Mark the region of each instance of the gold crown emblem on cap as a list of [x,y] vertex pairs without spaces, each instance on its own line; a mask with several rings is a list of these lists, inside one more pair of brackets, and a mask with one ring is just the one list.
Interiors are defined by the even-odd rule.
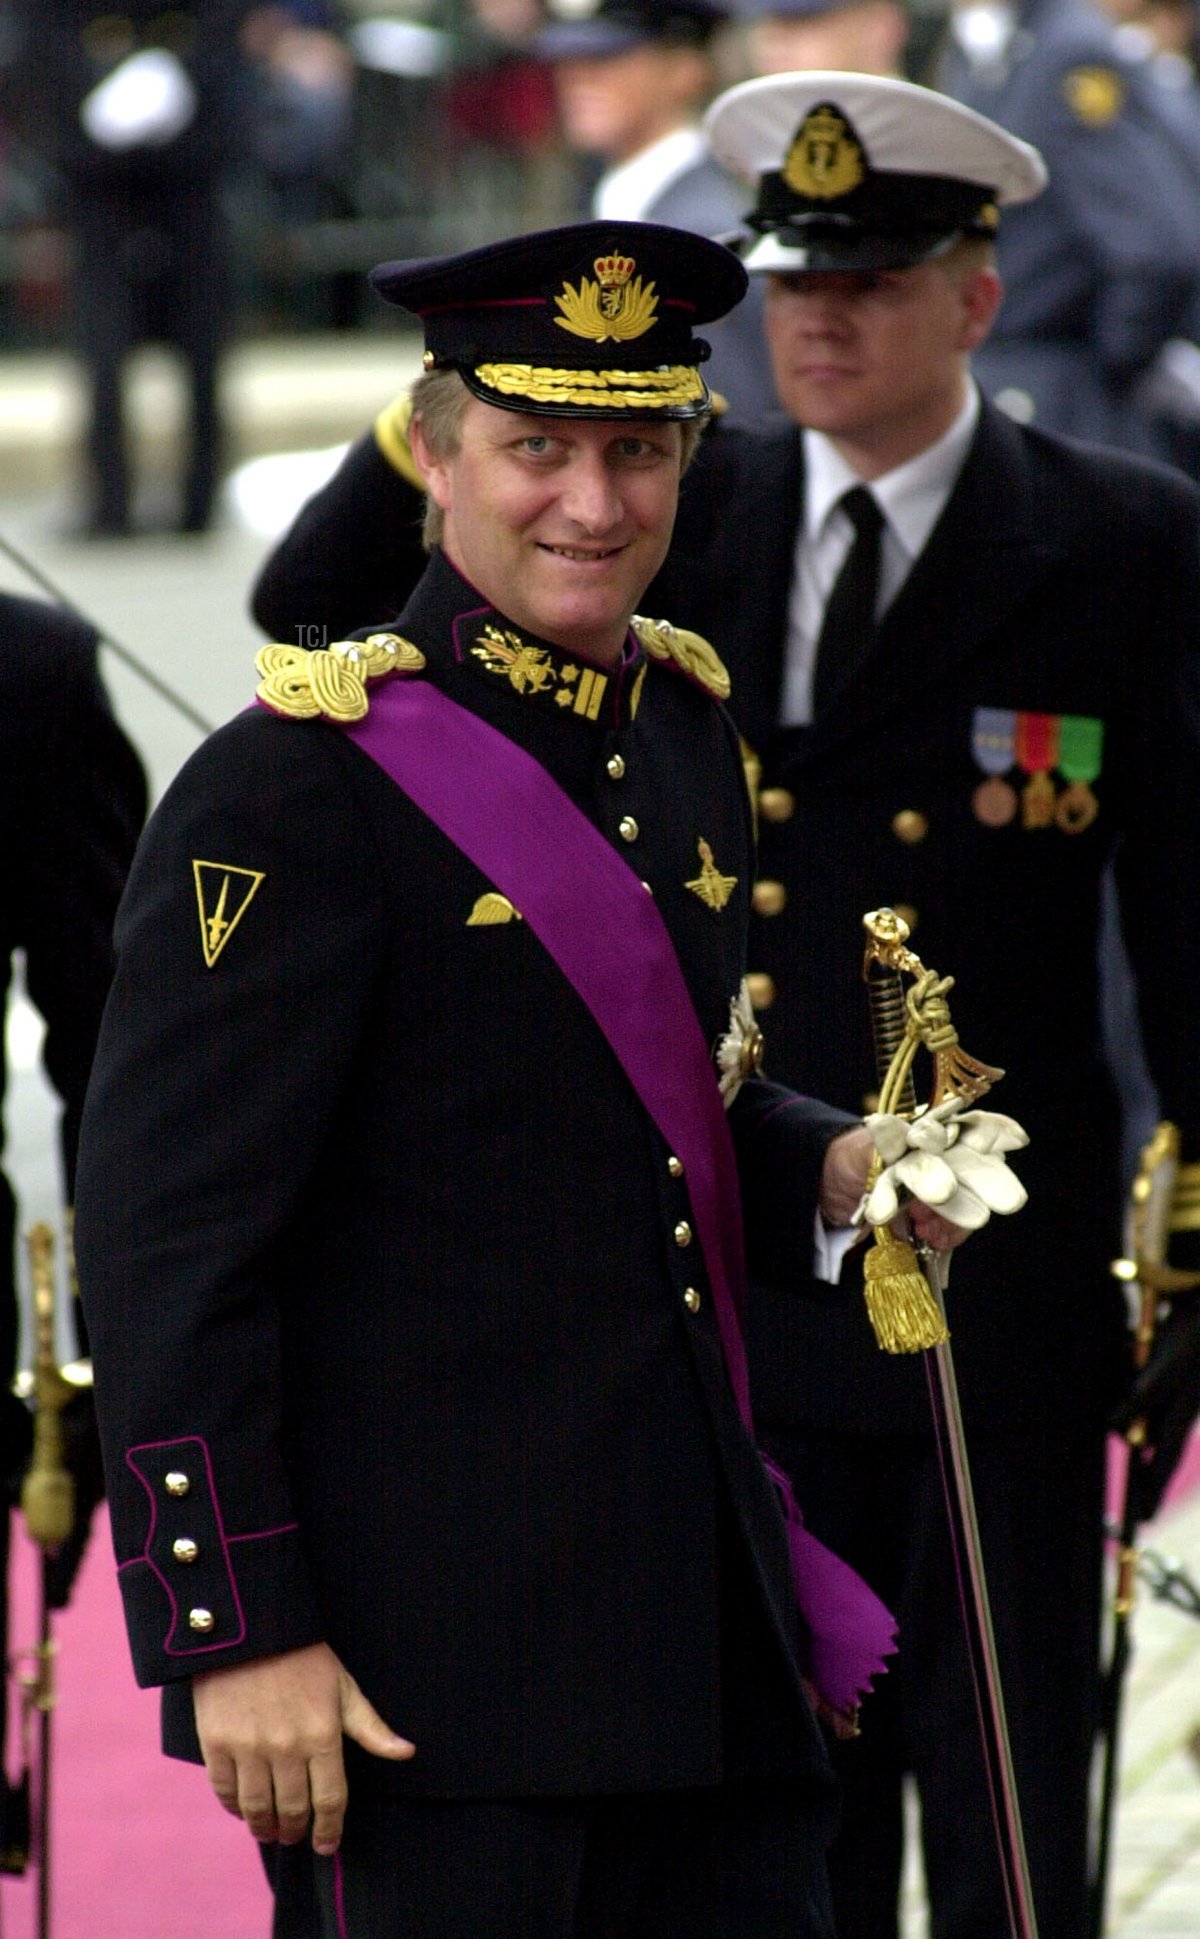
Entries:
[[595,259],[593,266],[602,288],[607,289],[620,287],[629,282],[636,265],[634,259],[613,254]]
[[801,124],[785,157],[782,172],[785,183],[797,193],[816,200],[833,200],[848,194],[865,179],[866,169],[862,148],[845,119],[831,103],[822,103],[812,109]]
[[582,277],[576,291],[568,281],[554,301],[562,314],[554,318],[557,325],[575,335],[597,342],[622,342],[644,335],[655,322],[658,302],[654,284],[634,275],[636,260],[613,253],[593,260],[597,283]]

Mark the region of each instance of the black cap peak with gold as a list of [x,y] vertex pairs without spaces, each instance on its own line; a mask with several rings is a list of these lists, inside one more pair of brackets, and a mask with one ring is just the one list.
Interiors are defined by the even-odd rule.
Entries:
[[688,419],[706,414],[711,401],[698,367],[709,355],[707,343],[693,336],[693,328],[725,315],[746,293],[746,272],[732,251],[707,239],[660,225],[618,221],[584,223],[512,238],[452,257],[388,263],[373,271],[370,279],[382,298],[420,316],[425,330],[427,368],[456,367],[475,396],[493,405],[537,414]]
[[990,120],[932,90],[893,79],[830,70],[758,78],[727,91],[709,109],[705,125],[716,154],[734,173],[758,183],[758,204],[746,221],[754,234],[742,254],[749,273],[836,270],[871,271],[915,265],[937,255],[963,235],[987,236],[997,227],[1001,205],[1029,200],[1044,186],[1047,172],[1037,151]]

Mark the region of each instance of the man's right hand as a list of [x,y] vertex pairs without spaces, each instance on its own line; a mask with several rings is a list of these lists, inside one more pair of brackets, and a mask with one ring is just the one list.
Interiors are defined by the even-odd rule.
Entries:
[[347,1798],[342,1742],[344,1734],[374,1755],[396,1760],[411,1758],[415,1748],[386,1725],[329,1647],[322,1643],[197,1675],[193,1682],[196,1723],[210,1783],[225,1809],[242,1818],[259,1841],[295,1844],[303,1839],[311,1817],[313,1850],[331,1856],[340,1844]]

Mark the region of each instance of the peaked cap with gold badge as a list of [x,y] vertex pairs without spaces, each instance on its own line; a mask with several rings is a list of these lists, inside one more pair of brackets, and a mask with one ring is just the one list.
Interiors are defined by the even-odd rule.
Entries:
[[731,250],[697,235],[655,224],[597,221],[515,237],[448,258],[393,262],[373,270],[370,280],[381,297],[421,317],[426,338],[425,368],[455,367],[475,395],[488,404],[536,414],[613,417],[634,414],[684,420],[707,414],[711,400],[698,368],[710,352],[692,329],[727,314],[746,292],[746,272]]
[[758,204],[746,221],[754,233],[742,252],[748,272],[870,271],[910,267],[946,252],[961,235],[988,236],[997,228],[1000,206],[1029,200],[1043,189],[1048,175],[1038,151],[978,113],[930,89],[894,79],[833,71],[814,71],[751,80],[727,91],[711,105],[704,123],[715,153],[736,175],[758,184]]

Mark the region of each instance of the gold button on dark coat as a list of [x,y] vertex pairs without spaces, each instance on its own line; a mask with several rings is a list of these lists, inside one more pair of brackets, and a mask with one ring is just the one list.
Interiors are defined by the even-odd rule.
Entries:
[[202,1607],[195,1607],[189,1613],[188,1620],[189,1626],[192,1630],[201,1633],[209,1633],[215,1628],[215,1619],[211,1611]]
[[787,891],[783,883],[763,877],[755,883],[752,892],[752,907],[757,914],[767,917],[776,916],[782,912],[787,903]]
[[772,787],[761,791],[758,798],[759,814],[763,820],[774,823],[781,823],[790,819],[795,810],[795,796],[786,789]]
[[184,1496],[190,1491],[190,1478],[184,1473],[177,1471],[173,1471],[166,1474],[164,1481],[165,1488],[170,1495],[178,1497]]
[[190,1564],[195,1562],[198,1557],[199,1551],[197,1543],[190,1537],[180,1537],[173,1542],[172,1553],[175,1560],[182,1564]]
[[628,843],[632,843],[638,838],[639,830],[638,824],[632,816],[624,816],[618,824],[618,831],[622,839]]
[[626,766],[623,758],[618,754],[613,754],[606,763],[606,771],[613,780],[619,780],[625,774]]
[[668,1159],[668,1170],[671,1176],[677,1178],[682,1176],[684,1171],[684,1166],[681,1160],[676,1156],[672,1154]]
[[681,1247],[686,1247],[692,1242],[692,1230],[689,1223],[681,1220],[674,1228],[674,1235],[676,1243]]
[[897,812],[892,821],[892,830],[899,840],[909,845],[914,845],[923,841],[928,833],[929,825],[928,817],[920,811],[913,809],[908,809]]
[[745,979],[746,987],[752,1006],[760,1010],[768,1008],[775,1000],[776,988],[773,978],[765,972],[750,972]]
[[701,1304],[701,1297],[698,1291],[692,1287],[688,1287],[685,1291],[683,1296],[685,1305],[691,1314],[697,1312]]

